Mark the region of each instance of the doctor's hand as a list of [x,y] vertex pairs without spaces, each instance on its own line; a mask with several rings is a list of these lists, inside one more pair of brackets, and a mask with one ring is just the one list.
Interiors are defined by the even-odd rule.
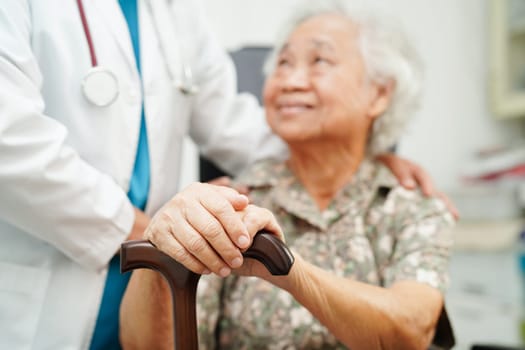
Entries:
[[419,187],[424,195],[428,197],[438,197],[444,202],[447,208],[453,216],[457,219],[459,218],[459,212],[453,203],[444,193],[439,191],[435,188],[431,177],[423,168],[412,162],[396,155],[392,153],[385,153],[376,156],[376,160],[384,164],[392,173],[397,179],[401,185],[407,189],[412,190]]
[[[224,277],[231,273],[231,269],[241,267],[243,263],[241,251],[249,247],[256,230],[267,227],[271,232],[280,231],[272,215],[243,215],[244,211],[255,212],[254,208],[248,206],[248,198],[233,189],[222,186],[200,183],[194,183],[183,190],[166,203],[153,218],[145,233],[144,237],[152,242],[156,247],[176,260],[192,271],[201,274],[214,273]],[[242,220],[248,220],[247,224]]]

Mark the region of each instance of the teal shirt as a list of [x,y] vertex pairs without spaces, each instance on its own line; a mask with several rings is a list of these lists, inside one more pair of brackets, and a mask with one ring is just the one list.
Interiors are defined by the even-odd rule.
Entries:
[[[129,280],[130,274],[120,274],[120,260],[117,255],[110,262],[105,286],[95,328],[90,347],[90,350],[114,350],[121,349],[119,341],[119,308],[124,292]],[[128,196],[132,204],[136,207],[144,210],[147,201],[150,183],[150,164],[147,133],[144,110],[142,106],[141,125],[135,163],[129,189]],[[119,0],[120,5],[128,23],[129,31],[133,46],[137,67],[140,73],[141,69],[138,22],[138,17],[137,0]]]

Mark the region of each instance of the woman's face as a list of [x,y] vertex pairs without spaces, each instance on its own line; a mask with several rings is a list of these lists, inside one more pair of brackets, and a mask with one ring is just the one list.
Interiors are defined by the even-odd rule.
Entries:
[[366,140],[373,119],[377,114],[375,100],[377,100],[378,87],[366,80],[364,63],[358,47],[358,39],[357,27],[342,16],[331,14],[326,14],[313,17],[300,24],[291,34],[278,56],[276,69],[267,79],[264,90],[264,99],[268,122],[273,131],[288,143],[318,140],[348,140],[359,135]]

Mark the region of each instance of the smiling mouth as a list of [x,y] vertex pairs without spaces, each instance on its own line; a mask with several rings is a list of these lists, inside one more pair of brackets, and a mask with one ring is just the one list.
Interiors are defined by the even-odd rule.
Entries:
[[313,109],[313,105],[301,103],[288,103],[284,104],[277,105],[277,109],[281,114],[286,115],[293,115],[303,113],[309,111]]

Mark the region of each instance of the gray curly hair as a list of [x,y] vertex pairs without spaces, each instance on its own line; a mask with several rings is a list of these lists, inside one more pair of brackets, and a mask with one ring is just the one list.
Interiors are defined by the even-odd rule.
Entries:
[[294,13],[292,19],[282,32],[280,39],[269,56],[264,67],[264,72],[267,76],[275,69],[277,57],[286,40],[294,29],[307,19],[318,15],[331,13],[341,15],[358,26],[358,44],[364,61],[368,79],[379,84],[385,84],[394,81],[394,89],[391,102],[385,113],[375,120],[366,152],[370,155],[374,155],[388,151],[397,143],[403,130],[409,119],[419,107],[422,93],[422,84],[423,72],[421,59],[410,43],[402,28],[398,25],[388,21],[383,17],[360,8],[349,8],[348,1],[332,0],[305,0]]

